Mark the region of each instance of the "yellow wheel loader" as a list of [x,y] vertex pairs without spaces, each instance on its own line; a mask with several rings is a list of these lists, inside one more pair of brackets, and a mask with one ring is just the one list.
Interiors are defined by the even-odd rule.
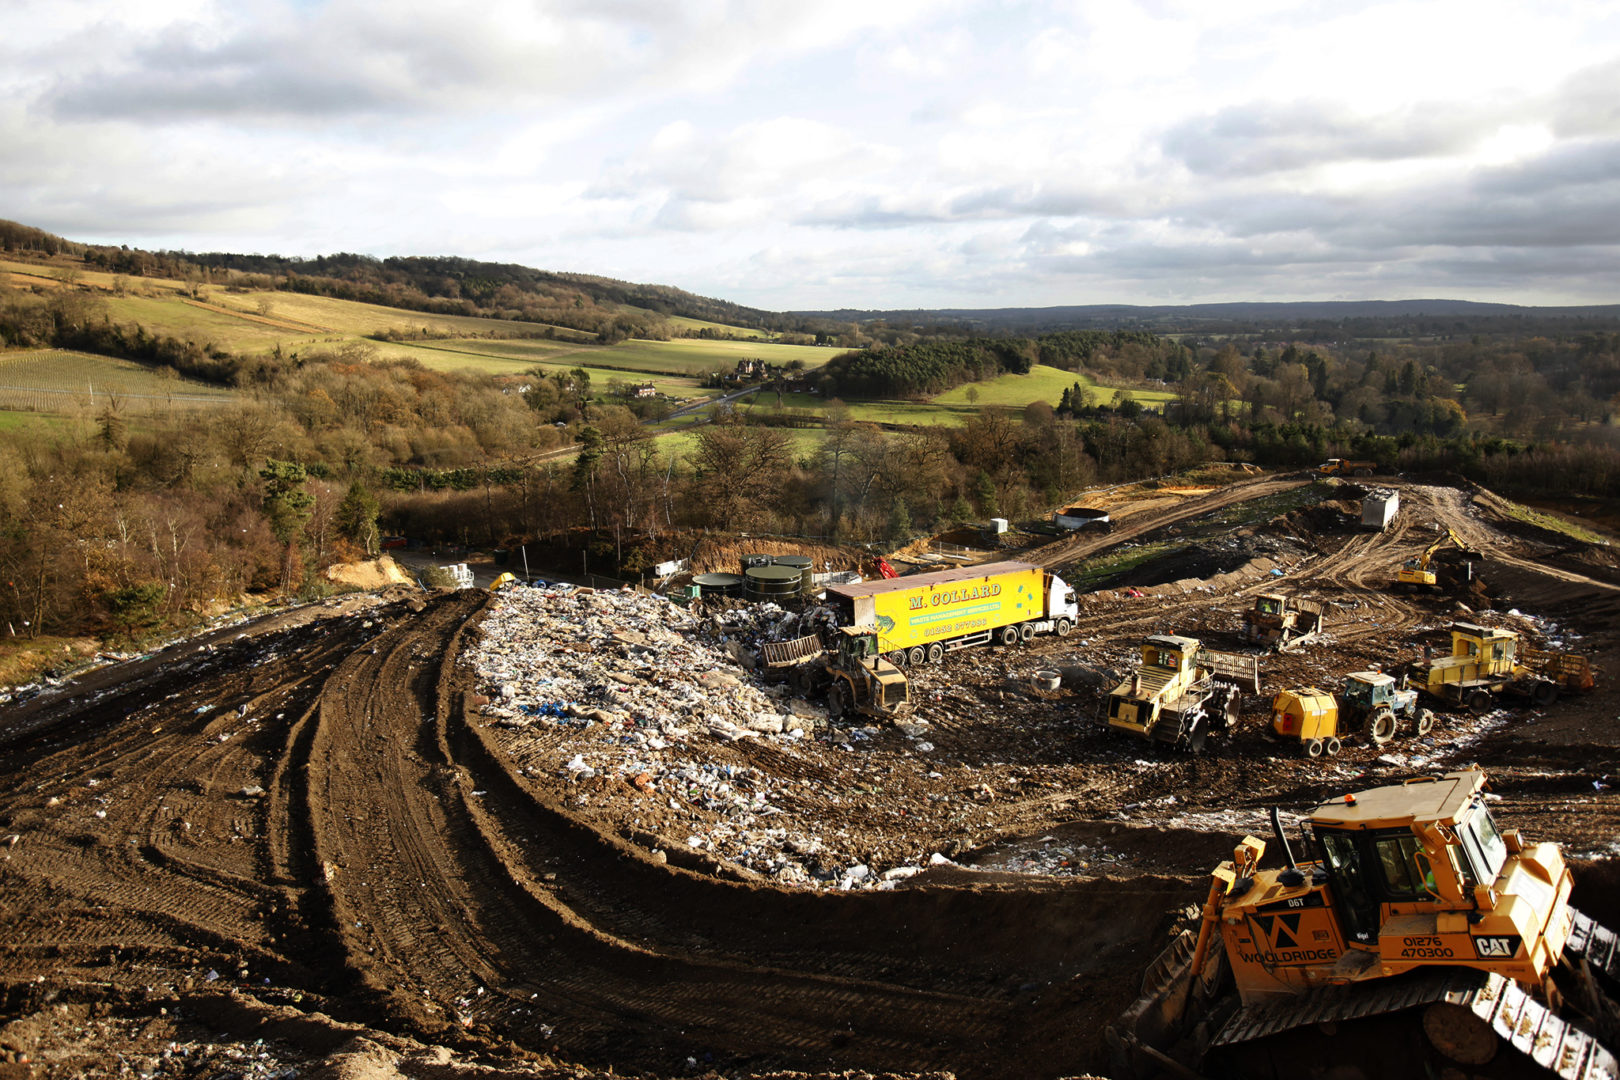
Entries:
[[1597,1080],[1616,1077],[1616,977],[1620,972],[1616,935],[1569,905],[1572,879],[1559,848],[1498,829],[1484,803],[1484,773],[1470,769],[1357,792],[1315,807],[1302,834],[1307,856],[1297,863],[1275,808],[1271,819],[1282,866],[1260,867],[1267,843],[1249,835],[1214,872],[1197,934],[1187,931],[1149,967],[1141,997],[1106,1030],[1117,1077],[1190,1076],[1375,1080],[1382,1077],[1519,1077]]

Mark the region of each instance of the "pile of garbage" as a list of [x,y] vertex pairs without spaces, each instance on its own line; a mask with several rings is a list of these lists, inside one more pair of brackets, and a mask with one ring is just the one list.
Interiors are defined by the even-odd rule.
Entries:
[[889,889],[921,868],[903,865],[880,870],[818,835],[817,823],[798,814],[812,782],[773,773],[720,752],[739,743],[764,742],[785,750],[815,739],[837,749],[872,737],[873,728],[830,726],[824,709],[793,697],[787,686],[765,686],[740,665],[760,641],[813,633],[817,623],[770,605],[694,615],[662,598],[634,593],[512,588],[502,592],[481,626],[479,641],[462,657],[478,674],[477,710],[503,734],[502,743],[528,776],[555,783],[577,809],[634,798],[640,829],[783,883],[834,889]]
[[563,591],[546,588],[514,588],[503,592],[482,625],[481,641],[465,656],[487,691],[480,710],[503,727],[525,728],[538,723],[566,724],[583,731],[600,724],[628,769],[638,750],[664,750],[672,738],[686,738],[696,732],[732,741],[755,737],[802,738],[824,714],[787,699],[786,687],[761,687],[735,673],[738,661],[721,636],[714,645],[702,639],[700,621],[663,598],[629,592]]
[[699,632],[703,638],[724,648],[740,664],[751,667],[761,645],[770,642],[788,641],[817,633],[830,641],[837,626],[836,613],[830,606],[814,605],[802,611],[785,610],[774,603],[715,605],[700,622]]

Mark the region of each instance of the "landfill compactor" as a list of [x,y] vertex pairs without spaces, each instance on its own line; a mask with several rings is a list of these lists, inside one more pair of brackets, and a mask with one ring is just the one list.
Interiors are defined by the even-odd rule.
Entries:
[[1051,632],[1064,637],[1074,628],[1079,608],[1074,590],[1060,578],[1031,563],[1005,561],[827,588],[826,601],[838,611],[840,624],[875,630],[880,650],[899,665],[938,661],[945,651],[996,641],[1008,645],[1028,640],[1036,633]]

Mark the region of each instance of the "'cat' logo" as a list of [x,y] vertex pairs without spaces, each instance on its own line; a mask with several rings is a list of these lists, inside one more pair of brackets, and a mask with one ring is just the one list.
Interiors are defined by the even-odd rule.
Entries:
[[1510,959],[1518,953],[1521,938],[1515,934],[1504,936],[1478,936],[1473,938],[1477,956],[1483,959]]

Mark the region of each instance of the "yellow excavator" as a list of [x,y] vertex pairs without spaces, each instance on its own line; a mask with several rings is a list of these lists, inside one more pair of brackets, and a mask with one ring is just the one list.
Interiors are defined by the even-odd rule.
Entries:
[[1417,557],[1407,560],[1398,571],[1395,583],[1397,589],[1423,588],[1432,590],[1441,587],[1441,575],[1433,565],[1437,554],[1448,544],[1454,544],[1458,550],[1456,558],[1461,565],[1460,575],[1463,582],[1472,581],[1472,563],[1483,557],[1482,553],[1472,548],[1452,529],[1448,528],[1445,533],[1431,544]]
[[1296,862],[1276,808],[1270,818],[1283,865],[1262,869],[1266,842],[1248,835],[1214,872],[1197,933],[1188,930],[1148,968],[1141,997],[1106,1030],[1116,1077],[1198,1076],[1372,1080],[1382,1077],[1514,1077],[1607,1080],[1620,1075],[1613,1051],[1620,1026],[1615,1000],[1620,961],[1617,936],[1570,905],[1572,878],[1557,844],[1531,842],[1514,830],[1499,830],[1484,801],[1485,774],[1472,769],[1357,792],[1316,806],[1302,835],[1308,857]]

